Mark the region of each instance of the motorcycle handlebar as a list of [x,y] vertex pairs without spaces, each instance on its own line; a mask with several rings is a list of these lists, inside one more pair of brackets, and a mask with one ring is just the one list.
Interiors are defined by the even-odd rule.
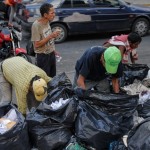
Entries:
[[0,23],[0,27],[1,26],[3,27],[8,26],[8,22],[4,21],[1,21]]
[[13,26],[13,28],[19,32],[23,31],[22,30],[21,27]]
[[1,29],[1,28],[6,27],[8,27],[10,29],[14,29],[20,32],[21,32],[21,29],[22,31],[20,24],[19,26],[17,25],[12,26],[8,26],[8,22],[4,21],[2,22],[0,22],[0,31]]

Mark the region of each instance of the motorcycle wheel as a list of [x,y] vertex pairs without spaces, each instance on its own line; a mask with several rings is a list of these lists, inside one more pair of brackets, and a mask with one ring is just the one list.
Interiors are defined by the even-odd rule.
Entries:
[[26,54],[22,53],[18,55],[18,56],[22,57],[29,62],[32,63],[32,60],[30,56]]

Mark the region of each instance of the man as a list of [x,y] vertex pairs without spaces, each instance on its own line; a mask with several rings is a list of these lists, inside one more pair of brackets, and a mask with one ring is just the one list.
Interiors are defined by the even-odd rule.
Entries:
[[[10,83],[15,89],[15,90],[17,101],[19,111],[24,115],[26,114],[27,107],[27,95],[29,92],[33,94],[33,98],[40,102],[47,96],[47,84],[50,80],[51,78],[47,76],[45,72],[43,70],[36,66],[26,61],[24,58],[18,56],[16,57],[8,58],[1,63],[0,76],[0,86],[1,98],[2,96],[0,103],[2,105],[9,104],[11,101],[12,97]],[[28,100],[28,101],[32,101],[32,99]]]
[[115,93],[119,93],[119,85],[118,78],[122,76],[122,67],[120,61],[121,63],[121,53],[119,49],[114,46],[106,49],[104,47],[96,46],[94,47],[89,48],[91,49],[86,50],[82,57],[78,60],[75,67],[76,73],[74,80],[74,87],[78,86],[79,87],[83,89],[88,89],[95,88],[99,91],[106,92],[110,92],[109,83],[107,79],[107,78],[111,73],[112,77],[112,83],[113,89]]
[[116,46],[120,49],[122,56],[122,63],[128,63],[128,55],[130,55],[131,62],[134,63],[136,63],[134,62],[138,59],[138,55],[136,51],[136,47],[137,49],[140,43],[141,43],[142,39],[138,33],[133,33],[135,32],[131,33],[128,35],[123,35],[117,36],[119,35],[114,36],[107,42],[102,46],[107,47],[112,46]]
[[40,8],[41,18],[40,18],[33,23],[32,28],[32,34],[31,41],[33,41],[33,43],[36,55],[37,66],[41,68],[46,72],[48,76],[53,77],[56,75],[56,63],[55,50],[54,39],[59,36],[60,32],[59,30],[56,31],[52,33],[50,26],[50,21],[54,20],[55,14],[54,10],[53,5],[52,5],[48,3],[44,3]]
[[13,26],[13,22],[12,24],[13,21],[13,19],[16,15],[16,11],[17,11],[18,4],[22,2],[22,0],[5,0],[4,4],[5,2],[5,4],[10,6],[10,12],[9,17],[8,26]]

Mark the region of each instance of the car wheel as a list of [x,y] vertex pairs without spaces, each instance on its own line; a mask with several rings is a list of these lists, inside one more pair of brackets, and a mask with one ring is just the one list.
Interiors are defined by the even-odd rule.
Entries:
[[51,25],[52,31],[52,33],[55,29],[59,29],[61,32],[60,31],[60,36],[59,37],[55,39],[55,43],[62,43],[64,40],[65,42],[65,40],[67,37],[67,30],[65,26],[61,24],[53,24]]
[[146,35],[149,30],[149,21],[147,19],[143,18],[140,18],[136,20],[133,25],[132,30],[132,31],[137,33],[141,36],[142,36]]

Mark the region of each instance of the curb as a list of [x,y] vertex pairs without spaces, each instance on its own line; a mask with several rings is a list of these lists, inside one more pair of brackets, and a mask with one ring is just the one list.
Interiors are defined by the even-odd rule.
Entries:
[[133,4],[136,5],[141,6],[150,7],[150,4]]
[[138,3],[134,2],[136,3],[132,3],[130,4],[137,5],[141,5],[146,6],[150,6],[150,3]]
[[150,6],[150,4],[139,4],[137,5],[149,6]]
[[142,4],[145,6],[150,6],[150,4]]

